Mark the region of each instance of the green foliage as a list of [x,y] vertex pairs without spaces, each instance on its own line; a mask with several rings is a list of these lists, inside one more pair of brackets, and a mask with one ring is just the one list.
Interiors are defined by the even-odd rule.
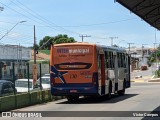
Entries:
[[49,55],[50,55],[50,50],[39,50],[39,52]]
[[150,61],[153,63],[155,61],[155,57],[151,57]]
[[68,37],[68,35],[64,34],[65,35],[60,34],[54,37],[46,36],[41,40],[40,40],[39,44],[40,48],[39,46],[40,49],[45,49],[49,50],[50,49],[50,45],[53,44],[67,43],[71,43],[76,42],[74,38],[72,37]]
[[158,78],[160,77],[160,70],[156,70],[155,73],[155,77]]
[[41,41],[40,39],[39,45],[39,49],[45,49],[49,50],[50,48],[51,41],[54,41],[54,38],[49,36],[45,36]]

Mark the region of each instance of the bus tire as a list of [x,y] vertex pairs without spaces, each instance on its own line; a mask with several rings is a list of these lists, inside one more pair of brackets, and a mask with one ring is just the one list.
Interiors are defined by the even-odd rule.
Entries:
[[118,94],[121,96],[125,94],[125,85],[126,83],[124,79],[123,85],[123,89],[118,91]]
[[112,88],[112,84],[113,83],[109,82],[109,87],[108,88],[109,90],[107,91],[109,91],[107,95],[106,94],[107,99],[111,99]]
[[68,96],[66,97],[68,101],[69,102],[77,102],[79,98],[79,96]]

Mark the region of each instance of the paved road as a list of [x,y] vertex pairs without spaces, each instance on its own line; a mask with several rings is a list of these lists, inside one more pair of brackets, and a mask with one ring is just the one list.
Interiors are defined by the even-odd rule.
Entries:
[[[68,100],[65,99],[47,103],[42,105],[37,105],[20,109],[15,110],[17,111],[154,111],[160,108],[159,106],[160,104],[160,84],[156,83],[132,83],[132,87],[126,90],[126,95],[122,96],[120,96],[114,95],[112,99],[108,100],[102,97],[103,98],[82,98],[76,103],[72,104],[66,101]],[[72,120],[78,119],[82,119],[91,120],[95,119],[106,120],[129,120],[127,119],[139,120],[141,119],[146,120],[146,118],[144,117],[130,117],[132,118],[125,117],[121,118],[117,117],[91,117],[83,118],[85,117],[76,118],[70,117],[72,118],[67,117],[54,117],[54,118],[49,117],[47,118],[33,118],[39,120],[44,119],[48,120],[49,119],[55,120],[54,119],[60,120],[67,119],[67,120],[74,119]],[[12,118],[12,120],[20,120],[23,118]],[[52,112],[53,117],[55,114],[56,116],[56,113],[54,112]],[[8,120],[8,118],[3,118],[3,120]],[[113,114],[117,115],[118,112]],[[59,116],[61,116],[61,114],[61,113],[58,113],[57,114],[60,114]],[[96,113],[93,113],[93,115],[96,115]],[[71,115],[76,114],[78,113],[74,113]],[[122,114],[124,113],[120,113],[118,114]],[[68,113],[71,114],[71,113],[72,112]],[[90,114],[89,112],[87,113]]]
[[149,70],[140,71],[142,70],[135,70],[132,72],[131,73],[131,81],[134,82],[132,81],[137,82],[149,82],[147,81],[152,82],[160,82],[160,79],[157,80],[157,79],[153,77],[155,74],[155,72],[157,68],[156,69],[156,64],[153,64],[152,66],[147,69]]
[[140,76],[145,77],[146,76],[150,76],[151,77],[152,76],[154,71],[155,71],[155,67],[153,66],[151,67],[149,67],[148,70],[140,71],[142,70],[136,70],[132,72],[131,73],[131,79],[135,79],[135,77]]

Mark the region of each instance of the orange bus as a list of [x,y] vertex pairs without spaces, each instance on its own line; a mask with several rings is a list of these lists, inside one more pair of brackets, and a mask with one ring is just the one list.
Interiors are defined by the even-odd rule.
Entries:
[[70,101],[78,100],[79,96],[103,96],[105,95],[110,98],[112,93],[119,93],[117,94],[122,95],[125,93],[125,89],[130,87],[130,58],[129,56],[124,49],[114,47],[104,46],[94,44],[86,43],[66,43],[62,44],[52,45],[51,48],[50,64],[51,72],[51,91],[52,95],[59,96],[66,96],[69,102]]

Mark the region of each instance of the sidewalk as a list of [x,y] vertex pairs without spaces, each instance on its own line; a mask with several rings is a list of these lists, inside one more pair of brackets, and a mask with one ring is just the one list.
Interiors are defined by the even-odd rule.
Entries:
[[143,77],[139,76],[138,78],[131,79],[131,82],[154,82],[152,83],[159,82],[160,84],[160,78],[154,78],[154,76],[141,76]]

